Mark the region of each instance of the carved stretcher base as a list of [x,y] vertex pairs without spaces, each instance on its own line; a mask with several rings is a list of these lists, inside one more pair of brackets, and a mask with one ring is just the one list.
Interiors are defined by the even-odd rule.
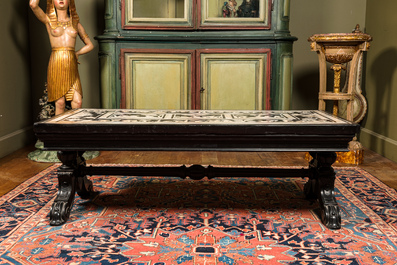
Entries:
[[332,166],[336,158],[335,152],[310,152],[314,158],[307,169],[283,169],[261,168],[227,168],[210,166],[206,167],[199,165],[175,167],[87,167],[84,160],[81,155],[81,152],[59,152],[58,157],[63,163],[58,172],[59,187],[58,194],[52,206],[50,213],[50,225],[62,225],[68,220],[73,204],[76,191],[80,197],[84,199],[92,198],[95,194],[93,190],[92,182],[86,177],[89,175],[141,175],[160,176],[164,175],[184,178],[188,177],[195,180],[199,180],[205,177],[211,179],[217,177],[293,177],[310,178],[304,187],[304,192],[307,198],[317,200],[319,204],[321,213],[320,217],[325,226],[331,229],[339,229],[341,226],[341,219],[339,207],[336,201],[334,191],[335,173]]

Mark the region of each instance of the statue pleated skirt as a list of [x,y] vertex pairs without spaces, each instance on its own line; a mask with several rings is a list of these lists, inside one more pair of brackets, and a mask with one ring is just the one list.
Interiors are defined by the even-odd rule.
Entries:
[[72,101],[74,93],[77,92],[82,96],[82,89],[79,75],[78,70],[78,66],[74,48],[53,48],[48,66],[47,81],[48,101],[51,102],[55,101],[63,97],[68,101]]

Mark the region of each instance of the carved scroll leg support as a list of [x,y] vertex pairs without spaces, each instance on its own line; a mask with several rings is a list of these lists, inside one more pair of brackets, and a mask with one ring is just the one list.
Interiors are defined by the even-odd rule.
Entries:
[[82,156],[84,152],[78,152],[77,161],[78,169],[77,173],[78,173],[76,181],[76,190],[79,196],[83,199],[88,199],[94,194],[93,189],[93,185],[92,183],[83,172],[84,172],[83,168],[85,168],[86,164],[85,160]]
[[331,165],[336,161],[336,156],[335,152],[311,152],[313,159],[310,163],[310,168],[312,172],[311,176],[304,188],[305,193],[308,198],[317,199],[320,205],[322,222],[330,229],[341,229],[341,216],[339,207],[335,197],[335,173]]
[[75,184],[77,165],[77,152],[58,152],[58,159],[62,162],[62,166],[58,170],[57,174],[58,178],[58,193],[52,206],[50,212],[50,225],[60,225],[65,223],[69,217],[71,209],[72,208],[75,195]]
[[78,152],[62,152],[58,152],[58,157],[62,164],[57,173],[58,177],[58,193],[52,206],[50,212],[50,224],[55,226],[64,224],[68,220],[71,209],[72,209],[76,190],[82,198],[87,198],[90,196],[92,189],[92,183],[86,177],[82,175],[81,170],[85,165],[85,161]]

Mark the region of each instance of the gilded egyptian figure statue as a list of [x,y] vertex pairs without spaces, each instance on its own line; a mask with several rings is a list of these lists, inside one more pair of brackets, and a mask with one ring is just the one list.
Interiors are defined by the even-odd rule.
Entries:
[[[55,102],[55,114],[62,114],[65,110],[66,101],[71,101],[72,108],[80,108],[82,104],[82,89],[78,71],[78,57],[91,51],[94,47],[91,41],[80,22],[76,10],[74,0],[47,0],[46,14],[39,6],[39,0],[30,0],[30,6],[37,18],[46,25],[47,30],[52,50],[48,66],[47,79],[48,101]],[[77,34],[85,45],[76,52],[75,49]]]

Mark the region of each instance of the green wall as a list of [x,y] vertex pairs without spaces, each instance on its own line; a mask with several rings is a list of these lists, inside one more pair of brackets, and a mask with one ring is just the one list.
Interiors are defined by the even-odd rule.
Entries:
[[367,55],[366,80],[366,95],[369,107],[368,114],[364,122],[360,140],[363,145],[392,160],[397,162],[397,103],[397,63],[397,36],[396,32],[397,20],[395,13],[397,9],[397,1],[393,0],[384,0],[380,1],[372,0],[367,0],[367,9],[366,18],[367,30],[374,39]]
[[361,30],[365,30],[365,24],[366,0],[303,0],[293,0],[291,3],[291,9],[290,30],[292,35],[298,37],[298,41],[294,43],[294,61],[293,84],[293,98],[292,109],[318,109],[319,69],[318,57],[316,53],[310,50],[310,46],[307,39],[314,34],[333,33],[349,33],[355,28],[356,24],[360,24]]
[[32,141],[32,117],[31,113],[32,103],[31,98],[29,62],[29,51],[27,9],[27,1],[23,0],[18,0],[6,1],[2,0],[0,3],[0,26],[1,41],[0,44],[0,111],[0,158],[14,150],[22,147]]

